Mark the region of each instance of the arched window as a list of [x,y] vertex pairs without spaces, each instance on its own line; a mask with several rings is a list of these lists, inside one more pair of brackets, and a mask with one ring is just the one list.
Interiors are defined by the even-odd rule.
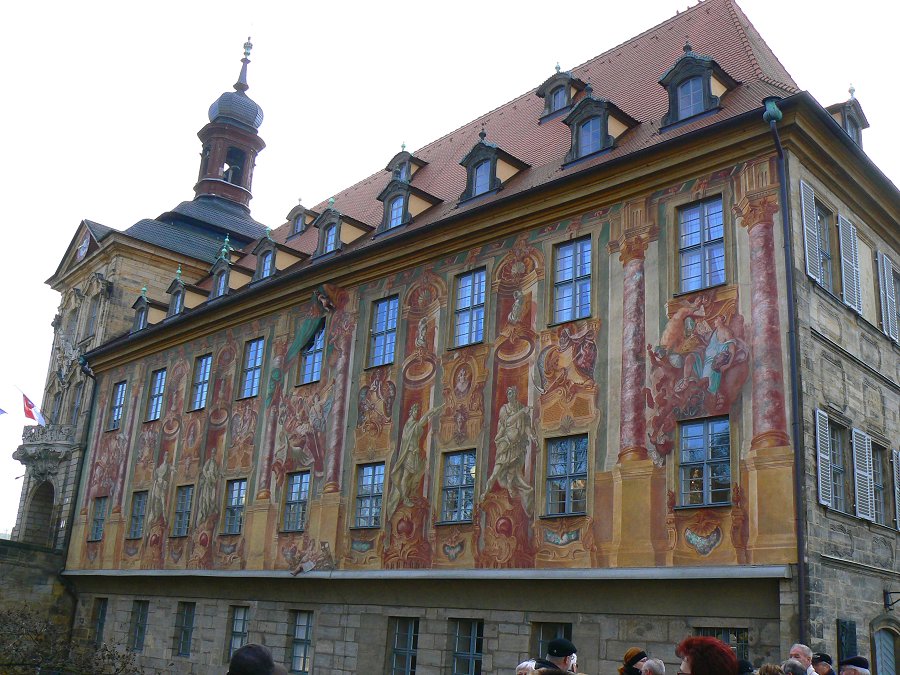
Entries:
[[170,303],[169,316],[173,316],[178,314],[182,312],[183,306],[183,291],[177,290],[172,294],[172,298]]
[[405,199],[402,195],[394,198],[390,203],[390,210],[388,224],[388,229],[396,227],[402,224],[404,213],[404,203]]
[[228,289],[228,277],[227,272],[223,270],[216,275],[214,291],[213,297],[220,297],[226,294]]
[[409,182],[411,174],[410,171],[410,164],[408,161],[400,164],[397,168],[397,175],[398,179]]
[[246,154],[238,148],[230,147],[227,152],[225,163],[226,165],[223,176],[224,180],[235,185],[243,185],[244,169],[246,161]]
[[261,255],[259,266],[260,264],[259,278],[266,278],[272,275],[273,271],[273,255],[272,251],[266,251]]
[[565,88],[565,86],[561,85],[553,90],[550,94],[549,111],[554,112],[565,107],[567,103],[567,98]]
[[477,196],[486,192],[490,189],[490,182],[491,164],[490,160],[484,160],[475,167],[474,171],[473,196]]
[[677,93],[678,119],[681,120],[703,112],[704,108],[702,85],[702,78],[698,76],[690,78],[678,86]]
[[601,117],[592,117],[581,124],[579,128],[579,149],[578,156],[582,157],[598,151],[601,146]]
[[336,250],[337,246],[337,223],[332,223],[325,228],[324,238],[323,253],[327,253]]
[[56,424],[60,423],[59,417],[60,413],[62,398],[62,392],[56,392],[53,399],[52,409],[50,419],[51,424]]

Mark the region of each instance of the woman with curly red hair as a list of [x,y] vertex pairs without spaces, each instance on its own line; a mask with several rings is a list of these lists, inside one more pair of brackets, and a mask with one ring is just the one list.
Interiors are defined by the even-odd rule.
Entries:
[[730,647],[719,640],[711,637],[687,637],[676,647],[676,655],[683,659],[678,675],[738,675],[738,661],[734,652]]

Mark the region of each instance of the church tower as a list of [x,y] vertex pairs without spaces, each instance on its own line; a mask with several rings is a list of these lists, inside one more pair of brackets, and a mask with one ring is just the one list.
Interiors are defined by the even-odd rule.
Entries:
[[263,112],[260,106],[247,96],[247,70],[252,44],[249,37],[245,44],[241,70],[233,92],[225,92],[212,104],[208,111],[209,123],[201,129],[198,135],[203,144],[198,181],[194,188],[197,197],[208,195],[222,197],[247,208],[251,198],[252,175],[256,157],[266,145],[257,133],[263,119]]

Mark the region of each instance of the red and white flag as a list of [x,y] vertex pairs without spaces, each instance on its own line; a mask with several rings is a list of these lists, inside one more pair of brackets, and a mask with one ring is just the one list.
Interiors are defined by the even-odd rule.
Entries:
[[26,417],[35,421],[42,426],[46,426],[47,422],[40,410],[23,392],[24,406],[24,413]]

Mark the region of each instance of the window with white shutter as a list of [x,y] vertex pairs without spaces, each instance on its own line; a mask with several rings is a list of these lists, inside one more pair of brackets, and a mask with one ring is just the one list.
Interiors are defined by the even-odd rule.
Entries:
[[892,452],[893,480],[895,513],[896,517],[895,524],[900,531],[900,450],[896,450]]
[[842,216],[838,216],[839,234],[840,239],[841,271],[843,294],[843,301],[857,312],[862,313],[862,302],[861,298],[857,230],[855,226]]
[[815,412],[816,422],[816,441],[818,476],[819,502],[828,507],[832,507],[832,481],[831,458],[830,454],[831,444],[828,414],[818,408]]
[[815,193],[811,186],[801,180],[800,183],[802,216],[806,259],[806,269],[809,276],[819,283],[821,266],[815,199]]
[[877,259],[882,325],[882,330],[890,337],[896,341],[900,340],[900,333],[898,333],[898,321],[897,290],[895,286],[895,275],[900,271],[893,264],[890,258],[878,251]]
[[852,435],[856,513],[858,517],[875,522],[874,484],[873,477],[872,444],[871,437],[858,429],[853,428]]

